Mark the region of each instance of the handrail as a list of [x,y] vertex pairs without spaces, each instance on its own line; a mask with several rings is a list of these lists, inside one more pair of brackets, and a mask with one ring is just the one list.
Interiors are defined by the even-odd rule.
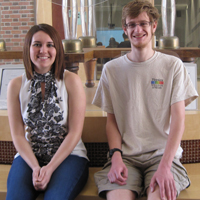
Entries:
[[[113,58],[117,56],[121,55],[121,51],[129,51],[132,49],[128,48],[105,48],[99,47],[95,48],[84,48],[82,53],[65,53],[65,57],[67,61],[71,63],[78,62],[86,62],[94,58]],[[200,57],[200,48],[196,47],[182,47],[184,48],[174,49],[168,49],[168,50],[176,52],[183,61],[184,59],[185,58],[196,58]],[[0,51],[0,59],[22,59],[23,55],[22,51]],[[166,51],[163,49],[159,49],[155,48],[156,51],[160,51],[161,52]]]

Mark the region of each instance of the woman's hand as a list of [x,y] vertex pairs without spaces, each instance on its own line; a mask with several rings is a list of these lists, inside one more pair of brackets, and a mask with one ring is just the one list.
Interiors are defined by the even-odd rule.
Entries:
[[41,169],[39,166],[33,169],[32,177],[33,185],[36,190],[38,190],[37,186],[38,178],[39,180],[40,170]]
[[36,172],[33,172],[33,178],[34,188],[39,191],[42,191],[46,189],[51,178],[53,172],[52,171],[50,167],[51,166],[46,165],[48,166],[45,166],[41,168],[40,168],[38,176],[36,175],[38,171],[37,170],[33,170]]

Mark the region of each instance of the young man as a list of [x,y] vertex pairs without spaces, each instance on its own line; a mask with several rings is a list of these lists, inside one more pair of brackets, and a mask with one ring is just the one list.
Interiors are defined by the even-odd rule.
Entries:
[[137,0],[129,3],[123,8],[122,15],[122,24],[125,34],[127,34],[131,43],[131,52],[105,64],[93,103],[107,112],[107,123],[106,128],[108,141],[110,150],[108,160],[102,171],[95,174],[95,180],[101,197],[116,200],[120,199],[131,200],[135,199],[141,195],[147,195],[149,200],[165,199],[174,200],[179,193],[190,185],[190,182],[186,171],[180,162],[182,151],[180,144],[184,129],[185,107],[198,96],[196,91],[181,60],[176,57],[157,52],[152,49],[152,37],[156,30],[159,16],[158,10],[147,1]]

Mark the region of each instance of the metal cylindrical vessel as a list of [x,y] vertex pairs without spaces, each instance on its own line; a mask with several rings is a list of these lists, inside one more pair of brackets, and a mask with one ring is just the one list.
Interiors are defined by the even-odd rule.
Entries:
[[179,48],[179,41],[178,37],[174,36],[175,24],[176,13],[176,9],[175,0],[162,0],[161,9],[162,17],[162,21],[163,35],[159,40],[159,48],[164,49],[162,48],[175,49]]

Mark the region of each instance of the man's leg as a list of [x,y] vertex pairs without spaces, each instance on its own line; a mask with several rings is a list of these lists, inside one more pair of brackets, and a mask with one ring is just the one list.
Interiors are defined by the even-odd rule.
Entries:
[[96,173],[94,177],[95,179],[96,184],[98,188],[99,196],[105,199],[110,199],[108,200],[115,199],[113,200],[120,199],[128,199],[135,200],[137,196],[139,196],[140,195],[143,188],[143,178],[142,173],[139,167],[134,167],[139,165],[136,162],[131,160],[132,159],[123,158],[123,160],[128,170],[128,177],[125,185],[119,185],[115,183],[111,183],[108,178],[107,175],[109,173],[111,166],[111,164],[110,160],[108,161],[102,170]]
[[121,199],[130,200],[135,200],[136,198],[136,194],[133,192],[129,190],[123,189],[115,189],[117,190],[112,190],[108,192],[107,193],[107,200],[123,200]]
[[151,192],[150,187],[147,189],[147,200],[161,200],[159,188],[158,184],[155,188],[154,192]]
[[[157,185],[154,192],[152,193],[150,190],[149,186],[152,178],[157,169],[159,164],[162,157],[163,156],[159,156],[150,160],[149,159],[150,164],[148,168],[147,167],[144,173],[145,175],[145,187],[146,193],[148,197],[148,200],[157,200],[161,199],[160,194],[159,186]],[[177,196],[179,195],[180,191],[184,190],[186,188],[190,185],[190,182],[186,171],[180,162],[180,160],[178,159],[174,159],[172,165],[171,170],[171,174],[172,172],[175,182],[175,184],[177,192]]]

